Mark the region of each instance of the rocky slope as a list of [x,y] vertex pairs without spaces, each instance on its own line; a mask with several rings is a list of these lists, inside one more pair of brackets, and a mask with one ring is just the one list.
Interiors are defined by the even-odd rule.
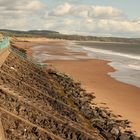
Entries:
[[50,70],[44,69],[32,63],[25,57],[18,53],[11,50],[10,53],[2,65],[0,69],[0,106],[1,130],[3,130],[4,135],[5,139],[10,140],[71,140],[130,140],[135,140],[139,139],[128,129],[129,123],[127,120],[121,120],[117,119],[115,115],[108,111],[104,109],[99,108],[93,103],[95,97],[91,94],[86,93],[86,91],[81,88],[79,83],[76,83],[70,78],[66,75]]

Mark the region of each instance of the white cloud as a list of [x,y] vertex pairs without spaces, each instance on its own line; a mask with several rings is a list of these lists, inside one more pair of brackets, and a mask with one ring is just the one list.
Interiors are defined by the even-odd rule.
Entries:
[[[109,6],[104,6],[84,5],[77,5],[66,3],[65,3],[58,6],[52,11],[50,12],[52,17],[55,16],[55,22],[51,27],[51,29],[57,29],[58,31],[72,34],[75,33],[79,34],[83,33],[85,34],[105,36],[107,35],[112,36],[128,36],[128,34],[133,37],[134,35],[139,36],[140,34],[140,26],[139,21],[132,21],[128,19],[122,11],[113,7]],[[48,18],[49,20],[49,15]]]
[[33,1],[29,1],[27,5],[27,9],[33,9],[31,10],[35,9],[34,10],[42,9],[44,6],[45,5],[41,2],[37,0]]
[[110,6],[101,6],[85,5],[74,5],[67,3],[65,3],[56,7],[51,14],[55,16],[66,16],[64,15],[78,16],[86,18],[86,17],[99,18],[119,18],[124,17],[124,16],[121,10],[114,8]]
[[46,11],[46,6],[42,1],[38,0],[29,0],[31,1],[23,0],[15,0],[10,2],[10,0],[0,0],[0,20],[1,18],[0,27],[3,28],[17,29],[28,30],[29,28],[33,28],[41,25],[40,24],[38,21],[39,21],[42,13],[43,16],[45,9]]
[[0,20],[1,18],[0,26],[1,28],[20,29],[24,30],[35,29],[44,29],[60,31],[61,32],[71,34],[84,34],[88,35],[111,36],[120,36],[139,37],[140,35],[140,22],[139,18],[135,20],[129,20],[121,10],[110,6],[105,6],[85,5],[71,4],[67,2],[62,4],[58,5],[55,7],[49,9],[49,4],[46,9],[46,3],[45,3],[41,0],[29,0],[31,1],[23,0],[16,0],[9,2],[11,0],[0,0]]
[[63,3],[65,4],[60,5],[54,10],[50,13],[51,15],[58,16],[62,16],[69,13],[71,8],[72,8],[72,5],[68,3]]
[[90,12],[94,15],[92,16],[99,17],[101,16],[106,17],[118,17],[122,16],[122,11],[118,9],[114,8],[110,6],[109,7],[101,6],[92,6],[93,10],[93,12]]

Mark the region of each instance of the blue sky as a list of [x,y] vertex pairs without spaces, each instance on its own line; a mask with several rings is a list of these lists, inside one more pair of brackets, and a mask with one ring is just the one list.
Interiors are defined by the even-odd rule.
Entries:
[[0,20],[1,18],[0,27],[10,29],[27,30],[34,29],[55,30],[63,33],[70,34],[80,34],[84,35],[105,36],[131,37],[140,37],[140,0],[19,0],[0,0]]

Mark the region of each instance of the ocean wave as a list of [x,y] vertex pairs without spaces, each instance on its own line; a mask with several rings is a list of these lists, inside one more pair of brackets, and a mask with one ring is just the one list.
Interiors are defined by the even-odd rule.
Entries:
[[132,64],[128,65],[129,68],[137,70],[140,70],[140,66],[134,65],[130,65]]
[[83,47],[83,49],[87,51],[99,53],[112,55],[124,57],[137,60],[140,60],[140,56],[136,55],[128,54],[116,52],[110,51],[108,50],[98,49],[87,47]]

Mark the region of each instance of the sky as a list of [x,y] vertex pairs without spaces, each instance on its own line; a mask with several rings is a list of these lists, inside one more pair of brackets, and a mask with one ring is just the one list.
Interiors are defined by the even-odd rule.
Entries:
[[62,33],[69,34],[89,35],[98,36],[102,36],[133,37],[140,38],[140,0],[0,0],[0,29],[27,30],[53,30],[58,31]]

